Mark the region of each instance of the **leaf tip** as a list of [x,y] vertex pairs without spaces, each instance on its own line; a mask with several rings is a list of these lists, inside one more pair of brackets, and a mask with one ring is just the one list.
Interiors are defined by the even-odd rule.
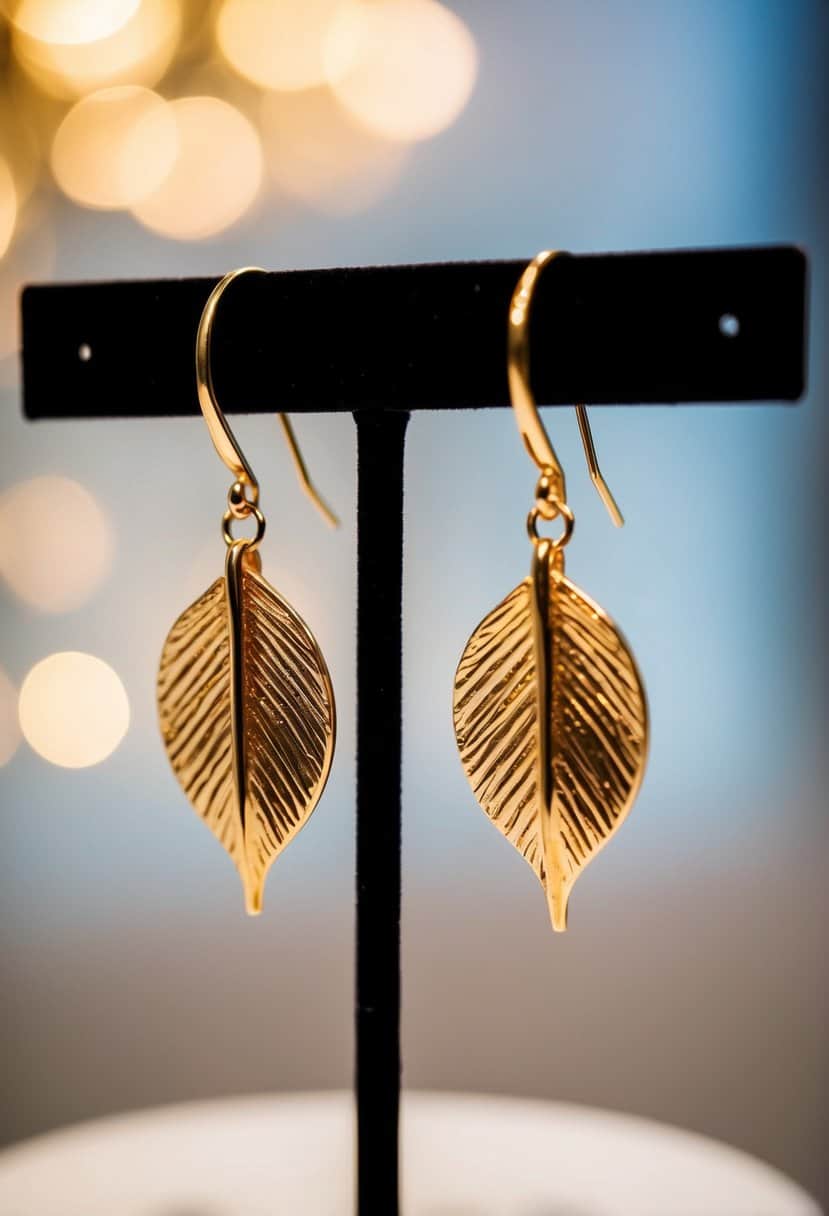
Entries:
[[564,933],[567,929],[568,905],[569,893],[560,881],[545,884],[545,889],[552,928],[555,933]]
[[263,906],[263,882],[250,879],[245,875],[243,875],[243,883],[245,898],[245,908],[247,915],[252,917],[257,916],[262,912]]

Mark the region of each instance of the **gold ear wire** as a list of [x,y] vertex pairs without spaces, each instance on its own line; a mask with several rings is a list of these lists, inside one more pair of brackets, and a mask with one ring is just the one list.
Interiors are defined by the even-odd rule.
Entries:
[[[217,400],[213,382],[211,362],[211,344],[214,319],[219,302],[228,286],[240,276],[251,273],[266,273],[258,267],[245,267],[233,271],[224,276],[212,291],[203,311],[198,328],[196,346],[196,373],[198,400],[211,438],[218,455],[242,487],[250,487],[250,506],[257,506],[259,498],[259,484],[235,437]],[[326,503],[311,481],[288,414],[278,413],[277,415],[290,451],[301,487],[330,525],[336,527],[339,523],[338,518]]]
[[[528,453],[542,473],[551,480],[556,496],[563,504],[566,500],[564,472],[542,422],[530,384],[529,322],[530,308],[538,277],[544,269],[561,251],[542,251],[529,264],[522,275],[512,297],[509,310],[507,371],[511,401],[520,433]],[[576,403],[575,409],[590,476],[615,525],[620,528],[625,521],[600,470],[586,408],[583,403]]]
[[339,526],[340,522],[339,518],[324,500],[311,481],[307,468],[297,441],[289,415],[285,413],[278,413],[277,417],[281,426],[293,460],[298,479],[303,490],[330,526],[335,528]]
[[[580,874],[627,817],[642,781],[648,746],[648,715],[645,691],[632,653],[608,614],[565,575],[565,549],[573,536],[574,516],[566,500],[564,473],[540,417],[529,381],[528,313],[539,274],[557,254],[545,250],[527,266],[511,299],[508,326],[508,373],[510,397],[524,445],[540,472],[526,525],[532,548],[531,572],[480,623],[470,637],[455,673],[453,719],[461,762],[476,798],[490,819],[528,862],[543,886],[553,930],[565,930],[569,897]],[[590,476],[617,527],[623,519],[600,471],[584,403],[575,407]],[[561,531],[554,536],[539,533],[538,524],[557,520]]]
[[[211,338],[216,309],[227,286],[243,273],[264,273],[248,267],[225,276],[211,293],[198,326],[195,362],[199,403],[217,454],[233,475],[221,528],[226,547],[224,573],[175,621],[162,650],[157,685],[159,719],[164,746],[174,772],[189,801],[233,860],[242,882],[247,912],[261,912],[265,879],[272,863],[306,822],[322,794],[331,765],[337,728],[334,695],[328,668],[315,637],[294,608],[264,578],[259,548],[267,524],[258,504],[260,487],[217,401],[211,370]],[[312,487],[288,417],[278,415],[304,488],[329,521],[332,515]],[[234,538],[233,523],[246,520],[256,524],[255,534]]]

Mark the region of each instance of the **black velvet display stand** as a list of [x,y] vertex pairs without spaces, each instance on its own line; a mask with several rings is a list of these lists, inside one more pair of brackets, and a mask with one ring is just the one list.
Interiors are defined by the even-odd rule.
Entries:
[[[236,282],[217,313],[213,358],[215,386],[224,412],[354,412],[358,434],[357,1007],[358,1216],[397,1216],[398,1204],[399,1009],[400,1005],[401,685],[404,438],[410,410],[509,406],[506,375],[507,304],[527,258],[514,261],[273,273]],[[531,327],[532,375],[539,401],[548,404],[796,400],[804,389],[806,260],[797,248],[767,248],[562,257],[539,280]],[[23,295],[24,411],[31,420],[198,415],[193,354],[197,323],[214,279],[31,286]]]

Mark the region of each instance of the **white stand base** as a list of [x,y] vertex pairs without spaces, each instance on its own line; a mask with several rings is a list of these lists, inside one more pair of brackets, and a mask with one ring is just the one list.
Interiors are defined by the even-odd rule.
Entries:
[[[405,1096],[403,1122],[403,1211],[406,1216],[821,1216],[816,1202],[777,1171],[725,1145],[665,1125],[587,1107],[478,1095],[411,1093]],[[351,1216],[353,1209],[353,1106],[349,1093],[249,1097],[188,1104],[118,1116],[65,1129],[17,1145],[0,1154],[0,1213],[21,1216]]]

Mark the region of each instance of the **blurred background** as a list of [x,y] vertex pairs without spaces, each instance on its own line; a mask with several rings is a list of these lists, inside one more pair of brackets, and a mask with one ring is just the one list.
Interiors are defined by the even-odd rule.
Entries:
[[300,418],[297,429],[315,479],[346,522],[331,533],[299,492],[275,421],[239,419],[238,438],[255,463],[270,524],[262,552],[267,575],[308,620],[329,659],[342,722],[332,777],[317,813],[271,874],[263,917],[247,921],[234,868],[181,795],[158,741],[153,688],[160,647],[172,621],[222,570],[221,520],[227,479],[200,420],[25,424],[18,377],[18,292],[23,282],[216,274],[247,262],[277,268],[527,256],[548,245],[580,251],[794,242],[808,249],[812,266],[809,392],[799,405],[598,410],[592,419],[603,467],[628,520],[618,534],[589,486],[571,411],[547,415],[579,522],[567,569],[621,623],[645,674],[653,722],[651,761],[635,812],[574,892],[569,934],[553,939],[537,882],[477,808],[456,756],[450,713],[453,667],[473,626],[527,572],[524,517],[535,481],[507,412],[415,417],[409,430],[406,507],[404,1077],[407,1086],[527,1094],[606,1106],[665,1120],[723,1139],[775,1164],[829,1203],[829,996],[826,785],[827,117],[829,6],[823,1],[577,3],[291,0],[0,0],[0,775],[3,1141],[115,1110],[235,1092],[348,1086],[352,1070],[354,575],[355,443],[349,418]]

